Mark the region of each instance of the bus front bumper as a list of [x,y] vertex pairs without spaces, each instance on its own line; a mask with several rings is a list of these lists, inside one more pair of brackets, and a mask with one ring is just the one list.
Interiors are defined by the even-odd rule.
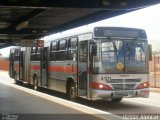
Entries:
[[107,99],[116,98],[129,97],[127,98],[135,97],[139,97],[148,98],[149,96],[149,88],[147,88],[143,89],[129,90],[115,90],[117,91],[113,90],[93,90],[92,88],[91,99],[94,100]]

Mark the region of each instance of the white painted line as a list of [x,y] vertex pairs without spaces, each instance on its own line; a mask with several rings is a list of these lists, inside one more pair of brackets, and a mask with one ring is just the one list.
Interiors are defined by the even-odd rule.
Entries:
[[12,83],[7,82],[0,80],[0,84],[1,83],[6,85],[17,89],[28,93],[31,94],[35,95],[44,99],[57,103],[65,106],[68,107],[78,110],[84,113],[92,115],[104,120],[119,120],[123,119],[119,116],[114,115],[108,112],[107,112],[93,108],[83,105],[79,104],[80,103],[76,103],[69,101],[67,101],[67,100],[56,97],[43,93],[30,89],[16,85]]

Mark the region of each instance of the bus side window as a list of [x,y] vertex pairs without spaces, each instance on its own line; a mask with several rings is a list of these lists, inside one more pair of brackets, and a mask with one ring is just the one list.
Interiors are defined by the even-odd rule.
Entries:
[[73,38],[69,41],[71,41],[70,44],[70,48],[73,49],[77,49],[77,38]]
[[51,45],[51,51],[56,51],[57,49],[57,42],[55,41],[56,42],[52,42]]
[[37,53],[41,53],[42,52],[42,48],[40,47],[37,48]]
[[97,55],[95,56],[94,57],[95,62],[99,62],[100,60],[100,43],[97,43]]
[[87,60],[87,44],[80,44],[80,52],[79,50],[80,54],[80,56],[79,57],[81,58],[79,58],[81,63],[82,62],[86,62]]
[[68,58],[67,56],[68,60],[78,61],[77,60],[77,40],[79,39],[75,38],[72,38],[68,40]]
[[56,53],[57,47],[57,42],[56,41],[51,43],[51,48],[50,53],[51,51],[50,56],[50,61],[56,61],[57,59],[57,51]]
[[34,61],[34,55],[36,52],[36,47],[32,47],[31,50],[31,61]]
[[42,49],[43,48],[39,47],[37,49],[36,57],[37,61],[40,61],[41,59]]
[[36,53],[37,51],[37,47],[32,47],[31,49],[31,53]]
[[13,59],[13,53],[10,53],[9,57],[9,61],[11,61],[12,63]]
[[17,50],[15,50],[14,55],[14,61],[19,61],[19,53],[20,55],[19,51],[20,52],[17,48]]
[[12,49],[11,48],[9,58],[10,62],[13,62],[14,61],[13,57],[14,59],[14,50]]
[[67,60],[67,48],[66,50],[67,46],[67,41],[65,40],[60,40],[59,43],[59,48],[58,55],[58,59],[59,61],[63,61]]
[[40,48],[36,47],[32,47],[31,50],[31,61],[40,61],[41,57],[40,58],[41,54],[41,48],[39,47]]

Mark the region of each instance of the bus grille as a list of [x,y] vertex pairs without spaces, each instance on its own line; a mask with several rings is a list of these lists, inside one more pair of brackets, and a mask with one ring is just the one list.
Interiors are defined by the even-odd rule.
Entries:
[[107,83],[110,83],[114,89],[115,90],[133,90],[135,86],[138,82],[142,82],[141,81],[140,79],[112,79]]
[[112,84],[112,85],[115,91],[116,90],[133,90],[136,84]]
[[108,83],[130,83],[141,82],[141,80],[139,79],[110,79],[112,80],[108,81]]

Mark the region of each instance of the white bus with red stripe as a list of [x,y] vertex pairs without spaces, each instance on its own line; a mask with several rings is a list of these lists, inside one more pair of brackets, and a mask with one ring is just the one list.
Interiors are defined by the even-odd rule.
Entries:
[[[50,42],[46,44],[46,47],[31,47],[21,48],[20,52],[24,51],[23,52],[23,62],[20,58],[18,63],[23,63],[23,73],[25,73],[22,79],[21,77],[16,78],[16,81],[19,81],[33,85],[35,90],[39,87],[43,87],[54,90],[66,93],[70,99],[75,99],[76,97],[80,97],[92,100],[106,99],[110,99],[115,102],[121,101],[123,97],[149,97],[149,69],[150,47],[148,47],[148,43],[146,34],[144,30],[138,29],[129,28],[109,27],[95,27],[91,32],[70,36],[70,35],[56,39],[53,38]],[[14,77],[21,73],[17,71],[15,66],[14,69]]]

